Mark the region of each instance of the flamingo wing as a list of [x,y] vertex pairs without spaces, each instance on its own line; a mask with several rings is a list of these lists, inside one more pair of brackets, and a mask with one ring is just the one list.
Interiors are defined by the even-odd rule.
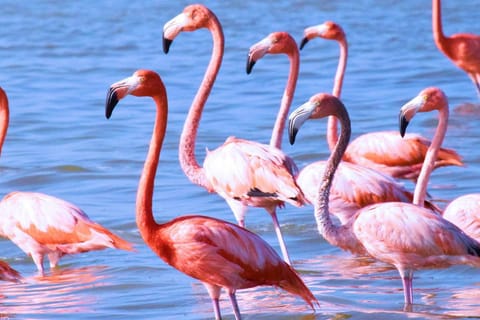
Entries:
[[[361,135],[355,139],[350,143],[344,156],[344,160],[350,162],[355,163],[378,170],[397,178],[416,179],[419,173],[425,157],[427,150],[431,143],[428,139],[416,134],[407,134],[402,138],[397,132],[391,131],[374,132]],[[443,166],[452,165],[463,166],[462,158],[453,150],[445,148],[441,148],[435,163],[435,168]]]
[[222,146],[212,151],[208,152],[203,165],[207,177],[218,194],[227,199],[235,199],[254,206],[261,206],[260,203],[268,201],[281,202],[288,202],[299,207],[305,201],[303,195],[294,178],[298,171],[292,159],[287,156],[279,149],[260,143],[230,137]]

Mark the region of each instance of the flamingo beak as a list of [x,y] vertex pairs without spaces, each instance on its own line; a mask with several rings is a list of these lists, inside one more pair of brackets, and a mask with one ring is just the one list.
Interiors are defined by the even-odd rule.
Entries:
[[111,85],[107,93],[105,108],[105,115],[108,120],[111,116],[113,111],[118,102],[138,87],[140,83],[139,77],[134,74],[133,76],[127,78],[117,82]]
[[423,94],[420,94],[415,97],[403,105],[400,110],[399,117],[399,126],[400,136],[404,137],[407,127],[410,121],[426,102],[427,96]]
[[296,136],[301,126],[308,120],[315,109],[317,104],[308,101],[293,111],[289,116],[288,121],[288,125],[289,141],[292,146],[295,142]]
[[262,58],[268,51],[272,43],[269,37],[267,37],[255,44],[250,48],[249,53],[247,58],[246,73],[250,74],[252,69],[256,62]]
[[304,37],[301,41],[300,46],[299,44],[299,49],[302,50],[303,48],[309,41],[308,37]]
[[182,31],[185,24],[187,20],[185,14],[181,13],[173,18],[164,25],[163,30],[162,38],[163,50],[165,54],[167,54],[172,43],[176,36]]

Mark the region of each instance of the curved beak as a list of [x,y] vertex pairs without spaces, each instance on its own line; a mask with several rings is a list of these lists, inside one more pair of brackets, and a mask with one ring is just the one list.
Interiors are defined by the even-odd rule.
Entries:
[[420,94],[403,105],[400,110],[399,117],[399,130],[402,137],[405,135],[406,129],[408,125],[411,120],[426,101],[426,96],[421,94]]
[[293,111],[289,116],[288,121],[288,125],[289,141],[292,146],[295,142],[296,136],[298,132],[301,127],[311,116],[316,107],[316,104],[310,101],[308,101]]
[[300,50],[302,50],[305,45],[312,39],[315,37],[322,37],[326,31],[327,27],[324,23],[319,25],[309,27],[304,29],[304,36],[299,46]]
[[165,54],[167,54],[171,45],[171,44],[175,38],[182,30],[185,24],[186,18],[185,14],[181,13],[173,18],[164,25],[163,30],[162,38],[163,50]]
[[252,46],[251,47],[249,51],[247,59],[246,72],[248,74],[250,74],[252,69],[256,62],[262,58],[268,51],[272,43],[269,37],[267,37]]
[[308,43],[309,39],[309,38],[305,36],[301,41],[300,46],[299,44],[299,49],[302,50],[304,46]]
[[111,85],[107,93],[105,108],[105,115],[108,120],[111,116],[113,111],[118,102],[133,91],[137,87],[139,83],[139,79],[134,75],[115,83]]

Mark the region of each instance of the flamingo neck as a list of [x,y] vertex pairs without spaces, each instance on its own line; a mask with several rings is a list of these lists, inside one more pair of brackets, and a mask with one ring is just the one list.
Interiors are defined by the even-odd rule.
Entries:
[[4,142],[6,138],[8,128],[9,124],[9,107],[8,100],[7,96],[5,92],[1,87],[0,89],[0,155],[2,150]]
[[441,13],[441,1],[439,0],[432,0],[432,27],[434,40],[437,46],[441,51],[445,53],[447,50],[447,44],[446,42],[447,38],[444,34],[443,31]]
[[335,172],[338,166],[350,140],[351,130],[349,117],[345,107],[336,109],[338,113],[335,115],[339,118],[342,127],[339,139],[332,152],[326,164],[323,177],[319,189],[318,195],[315,200],[314,213],[319,233],[331,244],[339,246],[343,248],[344,238],[347,235],[340,229],[342,228],[333,224],[329,212],[329,195]]
[[444,139],[446,132],[448,123],[449,109],[447,104],[444,108],[439,109],[439,122],[436,129],[434,136],[430,145],[428,149],[420,172],[415,189],[413,203],[417,205],[424,206],[424,202],[426,197],[427,188],[429,180],[431,173],[434,169],[436,158],[437,160],[437,155]]
[[[334,85],[332,92],[332,94],[338,98],[340,98],[342,89],[344,76],[346,68],[348,53],[348,44],[346,38],[339,39],[340,53],[339,60],[335,76]],[[328,120],[327,131],[327,141],[330,151],[332,151],[336,144],[338,140],[338,119],[334,116],[329,116]]]
[[273,146],[279,149],[281,149],[283,133],[284,133],[285,124],[293,98],[295,90],[298,77],[299,69],[299,54],[298,50],[291,50],[288,55],[290,62],[290,68],[286,86],[282,98],[280,108],[278,112],[275,124],[272,132],[272,136],[270,142],[270,146]]
[[168,104],[166,96],[165,87],[162,88],[163,93],[153,97],[157,108],[154,127],[148,151],[139,183],[136,201],[136,222],[143,239],[152,249],[156,242],[154,236],[159,226],[154,220],[152,207],[154,186],[154,182],[166,129],[167,122]]
[[199,124],[203,110],[220,68],[224,51],[224,35],[220,24],[217,18],[212,15],[211,21],[208,27],[213,37],[213,48],[212,55],[203,79],[191,105],[190,109],[186,118],[180,140],[179,149],[179,158],[182,169],[188,178],[195,184],[202,186],[211,192],[213,188],[206,178],[203,169],[198,163],[195,156],[195,145]]

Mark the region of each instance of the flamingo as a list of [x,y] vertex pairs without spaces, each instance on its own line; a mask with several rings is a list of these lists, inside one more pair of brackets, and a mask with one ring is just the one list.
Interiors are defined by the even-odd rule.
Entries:
[[[131,251],[133,250],[132,244],[114,234],[104,227],[90,219],[85,212],[73,204],[58,198],[41,193],[31,192],[13,191],[4,196],[0,203],[0,236],[8,238],[32,258],[40,274],[44,276],[44,268],[43,264],[44,256],[48,257],[51,269],[57,267],[60,258],[67,254],[73,254],[108,248],[113,248]],[[4,90],[0,87],[0,152],[5,139],[9,123],[9,106],[7,96]]]
[[222,287],[228,292],[236,319],[241,317],[235,295],[236,290],[263,285],[276,286],[302,298],[313,309],[318,302],[292,267],[282,260],[271,246],[266,243],[261,237],[237,225],[211,217],[196,215],[182,216],[162,224],[157,224],[153,216],[152,203],[155,177],[167,124],[168,103],[166,90],[160,77],[156,72],[148,70],[139,70],[129,77],[110,86],[106,103],[106,117],[110,118],[112,112],[118,101],[128,95],[152,97],[157,108],[153,133],[138,188],[136,202],[136,222],[142,237],[146,244],[162,259],[168,264],[187,275],[199,280],[205,285],[212,301],[216,319],[220,319],[219,298]]
[[480,36],[468,33],[460,33],[449,36],[451,37],[446,36],[443,32],[441,17],[441,0],[432,0],[432,25],[434,42],[439,50],[445,55],[458,67],[467,73],[467,74],[476,86],[477,92],[480,96]]
[[[181,31],[194,31],[201,28],[209,28],[213,38],[213,50],[211,58],[203,79],[192,103],[181,134],[179,149],[179,158],[181,166],[186,176],[194,183],[203,187],[210,192],[215,192],[226,200],[240,226],[245,226],[244,219],[248,206],[265,208],[272,218],[273,223],[284,259],[291,265],[291,261],[281,231],[276,212],[276,207],[283,207],[286,202],[298,207],[304,205],[306,200],[300,188],[295,181],[295,176],[298,170],[292,159],[276,147],[234,137],[228,137],[223,145],[212,151],[207,151],[202,168],[197,162],[194,150],[199,123],[204,106],[212,88],[221,64],[224,50],[224,38],[221,24],[213,12],[203,5],[197,4],[185,7],[183,12],[166,23],[163,29],[163,38],[164,52],[168,53],[171,43]],[[270,38],[273,47],[277,42],[277,37]],[[282,108],[284,113],[286,118],[288,112],[287,108]]]
[[459,196],[448,204],[443,213],[443,217],[456,225],[466,233],[466,234],[480,242],[480,193],[472,193]]
[[299,71],[299,51],[295,41],[291,35],[286,32],[273,32],[263,39],[250,47],[249,53],[247,59],[246,73],[250,74],[256,62],[267,54],[280,54],[284,53],[288,56],[290,63],[290,68],[286,86],[284,91],[274,127],[273,126],[272,135],[269,145],[281,149],[282,138],[285,126],[286,119],[291,105],[295,90]]
[[[417,134],[407,134],[403,139],[394,131],[378,131],[364,134],[357,137],[349,144],[343,157],[344,161],[354,163],[380,171],[395,178],[406,179],[416,182],[428,148],[431,142],[426,138]],[[340,25],[332,21],[327,21],[322,24],[309,27],[304,30],[304,36],[300,45],[301,50],[311,39],[318,37],[338,41],[340,48],[340,57],[336,72],[332,94],[340,98],[347,61],[348,51],[348,45],[345,32]],[[462,159],[455,150],[442,147],[434,164],[435,168],[452,165],[463,166]],[[327,141],[331,151],[338,140],[337,117],[328,117]]]
[[11,267],[7,262],[0,260],[0,280],[14,282],[20,282],[22,278],[22,277],[19,272]]
[[[409,311],[413,302],[413,290],[412,283],[414,271],[427,268],[440,268],[458,264],[468,264],[480,268],[480,243],[468,236],[452,223],[427,208],[411,203],[392,202],[373,204],[358,210],[347,223],[337,226],[332,223],[329,213],[329,195],[334,175],[348,144],[351,130],[348,113],[343,104],[337,97],[327,94],[316,94],[310,100],[292,112],[289,118],[289,133],[292,138],[297,132],[297,121],[305,121],[313,115],[318,118],[334,115],[339,119],[342,128],[338,142],[329,158],[314,206],[314,213],[319,233],[330,243],[353,253],[366,253],[376,259],[396,267],[402,279],[404,294],[405,309]],[[435,108],[438,97],[444,93],[437,88],[428,88],[401,108],[402,127],[415,111]],[[428,156],[419,179],[428,179],[433,167],[433,160],[443,139],[446,123],[443,118],[444,111],[439,110],[442,116],[429,149]],[[424,187],[424,183],[418,183],[415,189]]]

